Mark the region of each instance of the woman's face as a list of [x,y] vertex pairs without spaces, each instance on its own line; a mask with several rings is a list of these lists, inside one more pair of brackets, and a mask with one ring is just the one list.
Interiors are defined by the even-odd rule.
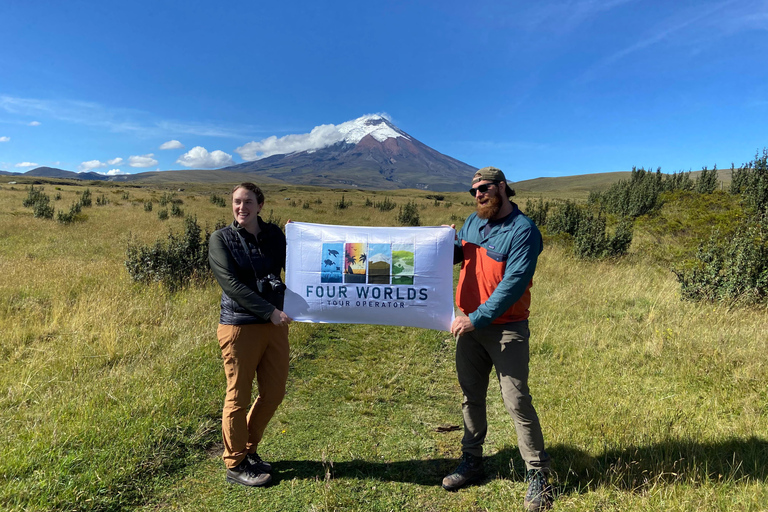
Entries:
[[232,206],[234,218],[239,225],[249,230],[250,227],[257,225],[257,216],[264,204],[258,204],[256,194],[248,189],[243,188],[239,188],[232,194]]

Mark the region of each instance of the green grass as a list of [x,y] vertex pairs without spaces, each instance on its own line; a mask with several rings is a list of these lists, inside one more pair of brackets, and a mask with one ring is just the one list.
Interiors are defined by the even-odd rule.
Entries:
[[[157,200],[169,190],[90,185],[93,195],[107,194],[109,205],[84,209],[85,222],[65,226],[35,218],[21,203],[27,192],[19,185],[0,189],[0,440],[0,510],[49,510],[382,510],[466,511],[519,509],[526,487],[513,428],[494,383],[489,386],[489,432],[486,448],[488,477],[479,485],[450,494],[438,487],[443,476],[454,468],[460,452],[460,394],[453,367],[454,342],[447,333],[400,327],[294,324],[291,329],[291,366],[287,397],[268,428],[259,453],[277,467],[276,485],[262,490],[224,484],[219,419],[225,381],[215,338],[219,291],[213,282],[171,294],[159,287],[132,284],[122,264],[129,235],[147,243],[182,228],[182,219],[158,220],[156,213],[143,211],[143,199]],[[574,259],[566,248],[549,243],[542,255],[532,291],[531,388],[554,464],[557,510],[764,510],[768,499],[768,445],[767,311],[681,302],[677,282],[662,260],[636,251],[618,262],[585,262]],[[284,220],[394,226],[397,212],[364,207],[365,197],[388,196],[398,204],[418,201],[423,225],[445,224],[472,211],[468,194],[445,194],[448,209],[417,191],[362,192],[267,185],[265,210]],[[229,187],[186,184],[177,195],[202,224],[230,218],[230,210],[210,204],[209,193],[226,194]],[[638,227],[639,247],[651,248],[663,222],[679,222],[697,228],[683,200]],[[70,205],[85,187],[61,184],[56,209]],[[332,206],[344,195],[354,205],[341,213]],[[721,200],[714,197],[713,216],[728,216]],[[666,235],[657,243],[673,248],[674,236]]]

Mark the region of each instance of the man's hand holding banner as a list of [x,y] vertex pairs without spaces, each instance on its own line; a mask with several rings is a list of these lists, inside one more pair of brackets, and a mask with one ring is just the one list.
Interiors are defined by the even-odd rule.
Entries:
[[287,243],[285,313],[296,321],[328,323],[352,323],[409,326],[449,331],[454,316],[453,301],[453,257],[454,231],[451,227],[421,227],[407,228],[342,226],[291,222],[286,225]]

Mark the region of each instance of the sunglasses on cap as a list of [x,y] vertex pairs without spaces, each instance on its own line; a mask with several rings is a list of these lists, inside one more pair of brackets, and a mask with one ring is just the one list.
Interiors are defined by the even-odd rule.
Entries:
[[489,188],[493,186],[497,186],[499,182],[494,181],[494,182],[486,184],[483,184],[475,188],[470,188],[468,192],[472,195],[471,196],[475,197],[478,192],[483,194],[487,192]]

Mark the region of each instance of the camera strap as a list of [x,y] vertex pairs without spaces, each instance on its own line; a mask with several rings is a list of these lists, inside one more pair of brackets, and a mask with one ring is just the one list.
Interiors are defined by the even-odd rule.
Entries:
[[[237,229],[232,228],[237,236],[242,246],[246,256],[247,257],[256,278],[260,280],[264,278],[259,275],[254,265],[253,261],[251,257],[249,248],[246,241],[242,235],[241,235]],[[261,254],[261,249],[257,245],[257,248]]]

